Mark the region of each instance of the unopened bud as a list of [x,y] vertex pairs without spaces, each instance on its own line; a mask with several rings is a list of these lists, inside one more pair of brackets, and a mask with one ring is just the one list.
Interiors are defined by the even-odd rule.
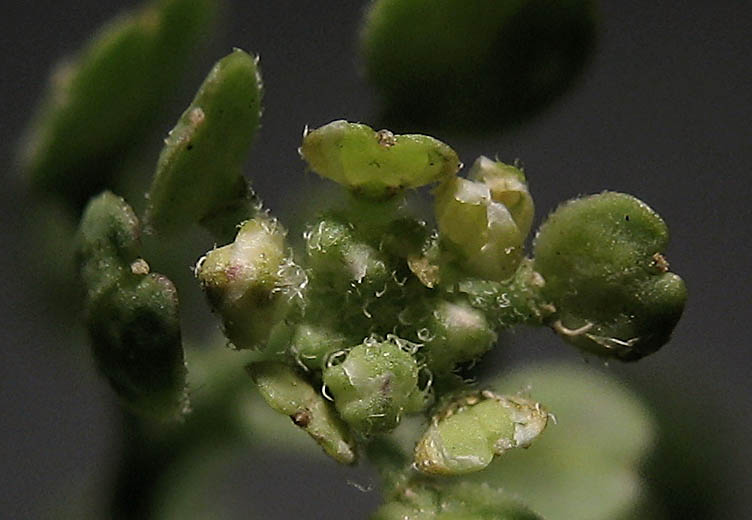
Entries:
[[304,275],[291,260],[285,241],[285,232],[277,222],[266,217],[258,217],[244,223],[232,244],[211,251],[196,265],[196,273],[212,307],[222,318],[226,335],[237,348],[256,348],[264,345],[275,325],[281,322],[293,305],[293,301],[303,282]]

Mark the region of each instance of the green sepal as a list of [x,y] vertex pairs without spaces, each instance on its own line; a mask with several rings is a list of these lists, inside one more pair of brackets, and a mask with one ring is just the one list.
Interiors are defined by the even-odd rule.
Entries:
[[145,136],[161,105],[180,80],[183,70],[212,24],[217,7],[216,0],[162,0],[149,3],[138,11],[119,16],[104,26],[74,58],[63,61],[54,70],[46,96],[29,130],[22,155],[23,168],[35,189],[61,197],[77,211],[92,195],[109,186],[121,162]]
[[389,431],[396,427],[404,414],[422,410],[430,404],[428,390],[418,389],[419,375],[419,367],[412,355],[393,342],[368,342],[357,346],[348,352],[343,351],[340,357],[336,353],[331,356],[323,373],[323,381],[331,393],[338,411],[343,419],[356,431],[365,436]]
[[668,230],[662,219],[644,203],[629,195],[610,191],[566,202],[550,215],[539,231],[535,241],[535,268],[545,279],[544,294],[558,310],[551,318],[555,330],[567,341],[586,351],[627,361],[638,359],[657,350],[667,342],[682,313],[686,299],[686,288],[680,277],[668,271],[668,265],[663,256],[668,243]]
[[149,265],[137,256],[139,248],[139,224],[132,210],[122,198],[106,192],[91,201],[84,213],[77,240],[77,257],[85,292],[86,323],[92,342],[92,349],[96,362],[125,405],[138,413],[161,418],[178,418],[187,408],[185,389],[186,370],[180,332],[177,291],[171,281],[162,275],[149,272]]
[[[148,226],[160,232],[176,232],[192,224],[222,216],[226,212],[245,207],[250,196],[248,185],[242,174],[242,167],[260,122],[262,87],[256,58],[236,48],[232,53],[217,62],[210,72],[193,100],[167,138],[158,162],[155,175],[149,193],[145,221]],[[240,219],[253,217],[252,212]]]
[[330,456],[341,463],[350,464],[355,462],[357,453],[355,444],[347,427],[337,415],[330,403],[290,366],[276,362],[261,362],[249,365],[248,370],[267,404],[277,411],[289,416],[295,425],[306,431],[322,448]]
[[460,167],[459,157],[448,145],[431,137],[422,135],[396,135],[386,130],[375,131],[366,125],[339,120],[305,133],[300,151],[302,156],[313,171],[347,187],[355,193],[371,198],[382,199],[391,197],[405,189],[415,188],[442,180],[456,174]]
[[524,171],[516,166],[506,164],[500,161],[495,161],[481,155],[473,164],[468,173],[468,179],[484,183],[488,188],[493,201],[504,205],[512,216],[522,236],[527,236],[530,230],[534,215],[534,205],[533,200],[529,192]]

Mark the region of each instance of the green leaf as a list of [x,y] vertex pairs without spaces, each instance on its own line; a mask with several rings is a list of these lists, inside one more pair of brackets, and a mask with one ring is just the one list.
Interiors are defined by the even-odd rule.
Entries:
[[215,0],[163,0],[152,2],[137,11],[119,16],[103,27],[76,56],[59,64],[52,75],[48,92],[28,132],[21,162],[34,189],[61,197],[75,209],[79,209],[91,196],[109,185],[119,165],[146,133],[161,105],[179,82],[185,65],[191,61],[199,42],[204,39],[218,7]]
[[580,348],[598,354],[628,361],[638,359],[657,350],[667,342],[682,313],[686,299],[686,288],[681,278],[668,271],[668,264],[663,255],[668,243],[668,230],[662,218],[644,203],[629,195],[610,191],[566,202],[549,216],[538,232],[535,243],[535,268],[545,279],[543,293],[556,307],[554,329],[566,340]]
[[226,212],[238,213],[238,218],[231,226],[254,215],[254,202],[242,173],[242,168],[260,121],[262,89],[256,58],[236,48],[232,53],[215,64],[193,100],[167,138],[158,162],[156,172],[149,193],[145,220],[148,226],[160,232],[175,232],[195,223],[204,223],[214,218],[222,218]]

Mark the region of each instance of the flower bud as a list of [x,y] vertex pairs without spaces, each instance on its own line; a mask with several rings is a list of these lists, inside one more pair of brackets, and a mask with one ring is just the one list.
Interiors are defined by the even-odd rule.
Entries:
[[344,359],[338,364],[336,354],[331,357],[323,373],[323,380],[333,397],[337,409],[344,420],[357,431],[364,435],[390,431],[397,426],[403,414],[418,411],[427,406],[427,396],[418,386],[418,365],[411,355],[392,342],[368,342],[355,347],[344,355]]
[[344,293],[353,284],[380,290],[391,276],[384,255],[370,245],[357,239],[350,225],[331,218],[323,218],[305,234],[308,265],[315,274],[315,279]]
[[451,372],[458,364],[472,361],[480,357],[492,347],[496,340],[497,336],[480,310],[475,309],[465,302],[452,302],[439,300],[429,309],[430,315],[424,328],[418,332],[419,340],[424,341],[424,347],[419,351],[425,357],[428,368],[437,376]]
[[285,232],[277,222],[263,215],[243,223],[233,243],[213,250],[199,261],[195,271],[213,309],[221,316],[226,335],[236,348],[257,348],[263,346],[268,339],[275,325],[281,322],[293,306],[294,297],[299,294],[304,283],[304,274],[291,260],[285,241]]
[[310,370],[322,370],[326,359],[331,353],[341,350],[351,344],[344,335],[332,328],[319,325],[301,324],[296,327],[291,340],[290,350],[297,362],[303,365]]
[[[519,227],[513,215],[505,205],[493,199],[490,189],[486,184],[461,178],[452,178],[441,185],[436,191],[435,207],[436,219],[443,245],[457,256],[455,263],[469,274],[491,280],[500,281],[507,279],[513,275],[523,257],[526,231]],[[528,226],[526,220],[527,216],[523,215],[520,222]]]

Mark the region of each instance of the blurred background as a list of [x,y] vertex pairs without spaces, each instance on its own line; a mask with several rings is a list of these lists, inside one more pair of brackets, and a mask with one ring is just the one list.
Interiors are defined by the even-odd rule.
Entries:
[[[663,439],[690,435],[692,461],[676,471],[707,479],[696,491],[695,500],[717,503],[712,518],[747,518],[752,507],[752,387],[750,350],[752,297],[752,187],[750,180],[752,157],[752,5],[744,1],[625,2],[603,0],[598,45],[587,70],[561,98],[522,127],[480,138],[436,134],[455,148],[467,164],[480,154],[523,162],[540,221],[564,199],[608,189],[634,194],[658,211],[671,228],[672,242],[667,255],[673,270],[685,278],[690,294],[688,306],[671,342],[659,352],[635,364],[589,362],[545,330],[522,330],[507,337],[491,355],[491,363],[502,367],[531,359],[556,358],[591,364],[630,383],[655,409]],[[19,139],[45,87],[50,69],[58,59],[76,50],[99,25],[133,3],[99,0],[60,1],[11,2],[3,8],[0,96],[4,108],[0,144],[4,190],[0,190],[2,214],[2,345],[0,349],[0,516],[7,518],[55,518],[61,505],[103,496],[116,458],[120,433],[113,394],[94,368],[76,319],[59,309],[78,305],[60,300],[69,297],[32,268],[35,243],[29,239],[32,204],[15,165]],[[304,125],[317,126],[339,118],[368,123],[378,118],[377,98],[364,79],[357,51],[364,2],[269,2],[229,2],[222,33],[207,52],[199,55],[183,90],[173,93],[150,152],[155,162],[162,139],[189,101],[210,64],[236,46],[260,55],[265,88],[263,126],[247,166],[248,177],[271,211],[295,229],[293,215],[321,185],[305,168],[296,152]],[[362,518],[378,504],[373,475],[366,469],[345,469],[319,457],[312,460],[295,453],[277,455],[252,453],[228,466],[224,483],[217,484],[216,499],[258,518]]]

